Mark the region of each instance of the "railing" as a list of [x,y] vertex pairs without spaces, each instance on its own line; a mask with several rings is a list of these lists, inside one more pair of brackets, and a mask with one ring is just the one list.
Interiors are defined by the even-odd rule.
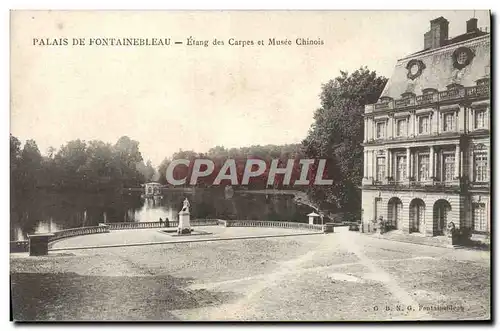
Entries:
[[[153,222],[132,222],[110,223],[106,223],[110,230],[118,230],[137,229],[160,228],[164,227],[167,225],[165,221],[162,222],[157,221]],[[208,226],[219,225],[219,219],[195,219],[190,221],[190,226]],[[177,227],[179,223],[178,221],[168,221],[168,227]]]
[[412,97],[408,98],[407,98],[395,100],[395,107],[404,107],[413,106],[415,103],[415,99]]
[[[156,228],[165,227],[166,223],[164,222],[154,221],[156,222],[132,222],[110,223],[106,223],[110,230],[118,230],[139,229]],[[169,221],[168,224],[170,227],[174,227],[178,225],[178,221]]]
[[[59,231],[52,233],[55,235],[49,238],[49,243],[58,240],[70,237],[73,237],[83,235],[102,233],[108,233],[110,228],[106,225],[100,224],[99,226],[95,226],[75,228],[67,229]],[[10,243],[10,252],[29,252],[29,241],[15,241]]]
[[[408,179],[402,180],[372,181],[371,182],[365,179],[363,181],[363,185],[368,186],[378,186],[392,188],[396,189],[399,188],[405,189],[412,188],[416,189],[425,188],[426,190],[430,190],[453,189],[463,185],[467,185],[464,179],[461,180],[457,179],[449,181],[431,180],[421,180],[423,181],[409,180]],[[472,187],[474,185],[467,184]]]
[[432,103],[437,103],[441,101],[448,101],[465,98],[487,97],[490,93],[490,83],[468,87],[463,87],[432,93],[390,101],[381,102],[365,106],[365,112],[376,110],[374,111],[396,108],[402,108],[417,105],[424,105]]
[[54,236],[49,239],[49,242],[65,238],[83,235],[102,233],[106,233],[109,232],[109,227],[106,225],[101,225],[103,224],[96,226],[95,226],[75,228],[62,230],[61,231],[53,232]]
[[[244,220],[231,220],[209,219],[195,219],[190,221],[190,226],[215,226],[219,225],[227,227],[272,227],[296,229],[317,230],[321,230],[322,226],[317,224],[313,225],[305,223],[274,221]],[[161,222],[126,222],[122,223],[106,223],[110,230],[140,229],[155,228],[160,228],[165,226],[165,222],[159,223]],[[178,227],[178,221],[169,221],[169,227]]]
[[465,90],[462,88],[458,89],[453,89],[439,92],[439,100],[441,101],[445,101],[463,98],[465,97]]
[[437,94],[433,93],[432,94],[428,94],[420,95],[416,97],[416,101],[417,105],[422,105],[432,103],[437,101]]
[[29,250],[29,241],[25,240],[27,241],[11,241],[10,244],[10,251],[11,253],[22,252],[28,252]]
[[293,222],[271,221],[247,220],[226,220],[220,222],[226,227],[271,227],[275,228],[298,229],[314,231],[323,231],[323,225],[316,224],[300,223]]
[[[226,227],[266,227],[277,228],[296,229],[320,232],[324,230],[324,225],[303,223],[279,221],[242,220],[201,219],[196,219],[189,222],[193,226],[216,226],[218,225]],[[49,242],[75,236],[102,233],[107,233],[111,230],[138,229],[156,228],[165,227],[165,222],[134,222],[124,222],[120,223],[102,223],[97,226],[84,227],[61,230],[53,233],[55,235],[49,239]],[[10,241],[10,252],[29,252],[29,241]],[[169,227],[178,227],[178,221],[169,221]]]
[[379,103],[375,104],[375,110],[391,109],[390,108],[390,103],[392,102],[382,102],[384,103]]
[[220,220],[218,219],[195,219],[190,221],[191,226],[216,226],[220,224]]
[[487,83],[486,85],[482,85],[470,87],[465,88],[465,95],[468,97],[480,97],[489,95],[490,91],[490,87]]

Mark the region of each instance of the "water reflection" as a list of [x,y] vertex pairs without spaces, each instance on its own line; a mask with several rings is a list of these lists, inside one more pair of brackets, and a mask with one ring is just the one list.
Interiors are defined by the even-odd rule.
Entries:
[[135,210],[133,217],[135,221],[139,222],[158,221],[161,217],[164,221],[167,217],[170,220],[177,220],[176,213],[172,205],[163,203],[163,199],[157,198],[148,198],[144,200],[143,206],[139,210]]
[[196,193],[172,192],[164,194],[162,198],[141,198],[139,193],[131,192],[125,195],[117,194],[48,193],[16,198],[11,204],[11,240],[27,240],[27,233],[41,233],[58,231],[62,229],[96,225],[100,223],[123,222],[138,222],[157,221],[161,219],[178,220],[178,213],[182,206],[182,201],[187,197],[191,204],[190,212],[193,218],[250,219],[300,221],[306,221],[310,208],[295,203],[292,196],[276,195],[249,194],[238,192],[228,192],[224,190],[197,190]]

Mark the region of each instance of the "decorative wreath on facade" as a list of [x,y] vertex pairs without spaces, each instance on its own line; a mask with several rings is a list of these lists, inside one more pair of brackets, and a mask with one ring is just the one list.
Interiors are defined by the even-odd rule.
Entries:
[[425,64],[420,60],[413,59],[408,62],[406,68],[408,70],[407,77],[412,80],[413,80],[420,76],[425,68]]
[[459,47],[454,51],[452,55],[453,61],[453,66],[457,69],[459,70],[465,67],[470,64],[474,56],[474,55],[473,51],[469,48],[465,47]]

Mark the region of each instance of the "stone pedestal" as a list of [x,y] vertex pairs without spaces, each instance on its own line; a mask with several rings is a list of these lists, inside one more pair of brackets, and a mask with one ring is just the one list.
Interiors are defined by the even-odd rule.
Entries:
[[177,232],[180,234],[184,234],[191,233],[190,220],[190,213],[187,211],[180,211],[179,214],[179,220]]
[[334,231],[334,224],[332,223],[327,223],[323,225],[323,232],[326,233],[333,233]]
[[51,233],[47,233],[45,234],[36,234],[28,235],[29,241],[29,255],[32,256],[41,256],[48,255],[48,247],[49,239],[55,235]]

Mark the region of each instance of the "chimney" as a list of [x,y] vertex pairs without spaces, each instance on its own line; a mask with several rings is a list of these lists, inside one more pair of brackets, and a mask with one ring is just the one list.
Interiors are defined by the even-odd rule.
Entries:
[[448,39],[448,31],[449,23],[444,17],[440,17],[430,21],[431,25],[430,31],[429,31],[424,34],[424,49],[429,49],[438,48],[445,45],[445,44]]
[[478,19],[474,18],[470,18],[466,23],[466,31],[467,33],[476,32],[478,30],[477,25]]

